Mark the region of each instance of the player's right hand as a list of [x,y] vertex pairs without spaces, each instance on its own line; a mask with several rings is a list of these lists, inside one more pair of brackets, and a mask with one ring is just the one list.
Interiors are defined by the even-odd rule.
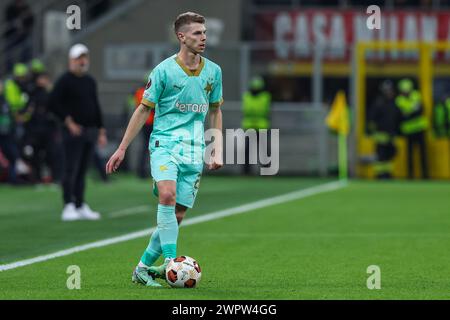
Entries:
[[117,149],[112,156],[111,156],[106,165],[106,173],[109,174],[113,173],[114,172],[118,169],[124,158],[125,154],[125,150],[119,149]]

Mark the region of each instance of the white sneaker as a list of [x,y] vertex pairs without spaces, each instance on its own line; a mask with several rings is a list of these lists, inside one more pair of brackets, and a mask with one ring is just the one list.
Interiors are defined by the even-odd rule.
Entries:
[[92,211],[90,207],[85,203],[83,203],[83,205],[78,209],[77,209],[82,219],[93,220],[97,220],[101,217],[99,212]]
[[71,221],[78,220],[82,219],[82,217],[79,212],[80,211],[76,210],[75,206],[73,203],[69,203],[65,205],[62,214],[62,220],[65,221]]

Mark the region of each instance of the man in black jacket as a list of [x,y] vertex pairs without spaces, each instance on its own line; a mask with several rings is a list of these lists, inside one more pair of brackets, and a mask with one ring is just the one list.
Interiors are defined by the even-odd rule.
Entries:
[[65,165],[62,184],[63,188],[63,197],[65,205],[62,214],[62,221],[68,221],[82,219],[96,220],[100,218],[100,214],[91,210],[84,200],[85,176],[96,142],[101,148],[107,144],[106,132],[103,126],[102,115],[97,95],[97,88],[95,80],[87,73],[89,66],[88,48],[81,44],[76,44],[69,50],[69,70],[60,77],[56,83],[50,98],[51,109],[63,122],[63,141],[65,157]]
[[[48,109],[51,84],[49,76],[46,72],[41,72],[40,74],[36,74],[35,79],[30,85],[30,101],[31,117],[25,125],[25,130],[24,145],[31,147],[33,151],[29,160],[33,170],[33,180],[36,182],[48,182],[52,180],[55,182],[61,182],[63,153],[61,139],[56,120],[54,115]],[[50,174],[43,174],[45,164],[50,170]]]

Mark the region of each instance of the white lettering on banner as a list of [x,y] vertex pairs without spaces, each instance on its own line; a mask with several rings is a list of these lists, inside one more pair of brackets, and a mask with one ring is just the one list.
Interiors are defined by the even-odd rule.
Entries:
[[307,18],[304,14],[299,14],[296,19],[296,23],[295,40],[294,48],[296,56],[301,57],[307,57],[311,55],[310,46],[309,35],[309,31],[308,27]]
[[326,26],[327,21],[325,16],[324,15],[320,13],[314,16],[313,15],[313,20],[312,24],[313,28],[313,38],[315,42],[315,45],[322,47],[326,44],[327,40],[324,29]]
[[[388,11],[380,11],[380,17],[377,16],[378,10],[372,10],[372,15],[368,16],[364,11],[350,10],[344,10],[337,13],[324,10],[305,10],[291,13],[281,12],[260,21],[273,21],[273,39],[275,43],[275,55],[280,59],[297,58],[312,58],[314,52],[312,48],[316,45],[320,46],[327,45],[330,50],[325,51],[325,58],[341,60],[350,58],[347,48],[359,41],[425,41],[429,42],[436,41],[450,41],[450,13],[444,12],[423,13],[410,11],[404,12],[392,10]],[[367,58],[389,58],[393,60],[417,58],[419,53],[413,50],[409,51],[399,50],[377,50],[367,54]],[[440,53],[439,58],[450,59],[450,50],[444,54]],[[267,40],[272,40],[269,34],[258,36]]]
[[[389,31],[389,35],[388,40],[390,41],[394,41],[399,38],[398,37],[398,29],[399,31],[398,21],[397,17],[395,15],[391,15],[388,19],[383,19],[383,21],[389,21],[389,28],[384,27]],[[390,58],[394,60],[398,59],[399,57],[399,51],[397,50],[391,50],[389,51],[390,55]]]
[[421,19],[422,39],[429,42],[432,42],[437,40],[437,29],[438,31],[437,21],[436,17],[430,16],[422,16]]
[[331,23],[330,45],[331,49],[329,56],[332,57],[341,59],[345,57],[345,41],[346,43],[345,37],[344,30],[345,32],[343,17],[340,15],[333,15]]
[[[435,17],[429,16],[422,16],[420,22],[421,20],[421,24],[422,36],[423,40],[427,42],[433,42],[437,40],[437,21]],[[436,54],[435,50],[432,54],[432,57],[435,58]]]
[[[380,29],[375,30],[374,32],[377,32],[380,40],[383,41],[387,40],[387,34],[386,36],[387,30],[386,18],[385,18],[380,21]],[[377,52],[379,60],[380,59],[384,59],[385,57],[386,52],[384,50],[380,50]]]
[[275,38],[276,46],[275,46],[277,54],[280,58],[287,58],[289,54],[289,44],[286,40],[286,33],[289,33],[291,29],[291,19],[288,14],[284,12],[277,16],[274,24],[275,32]]
[[[418,34],[415,16],[411,15],[407,15],[405,22],[403,26],[404,27],[403,32],[405,42],[406,41],[414,41],[418,39]],[[402,51],[404,58],[417,58],[417,51],[415,50],[410,50],[406,51]]]

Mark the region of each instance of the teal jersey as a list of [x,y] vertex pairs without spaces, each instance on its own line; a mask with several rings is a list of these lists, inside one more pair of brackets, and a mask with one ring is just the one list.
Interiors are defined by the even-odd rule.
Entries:
[[155,109],[154,125],[150,141],[150,147],[166,144],[172,148],[179,144],[186,146],[178,149],[177,154],[182,155],[182,151],[192,147],[204,148],[204,122],[209,108],[217,108],[223,103],[222,92],[222,74],[220,66],[202,56],[198,69],[194,71],[189,71],[178,58],[177,55],[173,55],[160,63],[151,73],[142,100],[142,104]]

